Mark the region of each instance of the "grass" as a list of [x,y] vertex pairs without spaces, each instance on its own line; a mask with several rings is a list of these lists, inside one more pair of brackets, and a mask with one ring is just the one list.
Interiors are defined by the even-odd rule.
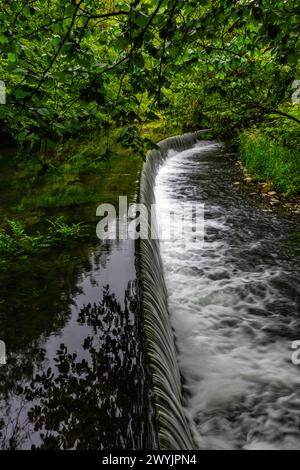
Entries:
[[274,188],[280,192],[284,193],[289,196],[293,196],[300,193],[300,148],[290,148],[280,143],[274,136],[270,137],[260,130],[251,130],[243,133],[240,140],[240,150],[241,158],[247,169],[256,181],[265,181],[271,183]]

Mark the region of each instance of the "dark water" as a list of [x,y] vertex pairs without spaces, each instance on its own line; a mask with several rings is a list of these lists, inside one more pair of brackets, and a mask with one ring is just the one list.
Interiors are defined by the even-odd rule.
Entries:
[[[300,340],[300,281],[299,254],[299,219],[268,210],[263,200],[249,195],[245,188],[234,185],[242,177],[234,160],[226,156],[218,144],[203,141],[193,149],[181,153],[172,152],[158,174],[155,192],[159,210],[163,211],[178,201],[205,203],[205,246],[201,247],[190,241],[186,244],[164,241],[161,245],[172,323],[176,336],[180,372],[184,378],[185,412],[192,429],[194,440],[200,449],[270,449],[298,449],[300,440],[300,368],[292,363],[291,341]],[[156,443],[149,393],[150,385],[146,364],[133,241],[125,241],[101,244],[92,236],[17,262],[0,272],[0,338],[7,344],[8,364],[0,367],[0,447],[4,449],[52,448],[79,449],[129,449],[154,448]],[[69,221],[94,219],[96,204],[64,211]],[[14,205],[21,191],[15,186],[8,191],[1,186],[1,215],[7,213],[5,205]],[[181,433],[178,418],[174,410],[174,436]],[[29,217],[40,220],[48,214],[39,209]],[[0,186],[13,171],[4,168]],[[134,183],[128,196],[132,199],[136,188]],[[171,347],[171,338],[165,349]]]
[[[30,225],[32,231],[43,226],[49,215],[65,215],[67,221],[88,223],[89,237],[71,242],[15,262],[0,272],[0,339],[5,341],[7,349],[7,365],[0,366],[0,449],[28,449],[32,447],[51,449],[129,449],[152,448],[155,444],[155,435],[152,423],[152,412],[149,401],[149,386],[144,349],[135,260],[135,245],[130,241],[101,243],[96,237],[96,203],[59,209],[43,208],[21,213],[14,209],[20,198],[30,194],[31,189],[19,185],[24,181],[12,166],[2,165],[1,170],[1,214],[3,223],[6,216],[20,218]],[[111,202],[117,198],[119,187],[115,187],[108,195],[95,195],[99,202]],[[137,185],[133,180],[127,194],[129,201],[134,199]],[[33,184],[32,191],[37,192],[40,188]],[[120,179],[124,178],[120,171]]]
[[250,195],[246,188],[233,184],[243,178],[234,159],[224,155],[223,147],[213,142],[200,142],[195,148],[182,152],[171,152],[158,173],[155,192],[160,221],[164,219],[164,213],[177,203],[196,202],[205,204],[205,244],[200,246],[192,239],[161,242],[161,250],[169,299],[169,308],[177,342],[179,366],[184,379],[186,400],[186,413],[193,424],[194,437],[200,449],[300,449],[300,368],[292,362],[292,342],[300,339],[300,267],[295,235],[300,229],[299,218],[268,210],[263,198]]

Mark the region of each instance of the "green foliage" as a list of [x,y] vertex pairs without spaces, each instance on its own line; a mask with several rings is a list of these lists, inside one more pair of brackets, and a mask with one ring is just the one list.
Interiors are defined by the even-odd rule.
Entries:
[[[272,140],[276,142],[280,145],[288,148],[292,150],[300,150],[299,125],[289,119],[285,119],[274,115],[270,115],[260,126],[261,131]],[[287,107],[286,110],[290,115],[294,116],[300,120],[300,107],[295,105],[292,107]]]
[[48,220],[49,224],[50,222],[49,235],[53,242],[57,241],[64,240],[71,238],[75,239],[81,237],[83,234],[83,225],[79,223],[74,223],[69,225],[64,222],[63,215],[53,220]]
[[1,259],[0,266],[5,265],[17,258],[26,259],[28,255],[35,253],[48,248],[57,243],[71,239],[75,239],[84,236],[83,226],[79,222],[78,224],[74,223],[69,225],[64,222],[62,217],[60,217],[48,221],[50,225],[46,234],[42,234],[38,233],[34,235],[27,234],[22,224],[16,220],[7,220],[8,230],[1,228],[0,231],[0,253]]
[[[152,139],[139,133],[138,128],[142,122],[163,117],[168,121],[168,126],[187,130],[210,126],[221,138],[237,143],[240,131],[262,126],[262,134],[285,149],[298,148],[300,119],[299,106],[291,102],[293,81],[300,78],[300,43],[299,39],[300,1],[268,0],[208,0],[201,2],[194,0],[141,0],[136,2],[67,0],[46,2],[39,0],[33,2],[12,0],[0,8],[0,41],[2,53],[0,65],[0,79],[5,81],[7,86],[7,104],[0,107],[3,135],[7,134],[19,142],[50,149],[64,136],[89,129],[125,126],[116,143],[144,158],[148,149],[153,147]],[[96,201],[98,197],[93,185],[99,185],[99,180],[87,178],[83,174],[101,173],[101,179],[111,171],[112,163],[118,161],[114,150],[106,145],[95,159],[75,160],[52,166],[51,160],[38,162],[28,176],[26,185],[40,180],[40,174],[45,173],[45,184],[38,194],[23,195],[18,207],[57,207],[60,203],[66,206]],[[288,191],[293,192],[298,185],[294,183]],[[53,169],[45,171],[45,164]]]
[[148,150],[152,149],[157,147],[153,140],[146,136],[141,135],[141,134],[136,126],[131,126],[129,127],[125,127],[121,132],[119,136],[118,140],[122,145],[123,147],[132,149],[133,152],[139,155],[144,159]]
[[241,137],[241,142],[240,147],[241,153],[241,157],[247,168],[258,181],[267,181],[273,184],[278,191],[291,195],[300,192],[300,149],[292,150],[279,144],[259,131],[247,131]]
[[[0,116],[4,133],[8,133],[20,142],[29,142],[35,146],[41,139],[51,144],[64,135],[100,126],[106,127],[114,122],[131,122],[140,121],[140,115],[149,112],[142,95],[145,90],[145,84],[150,85],[155,74],[141,70],[144,66],[144,53],[138,50],[141,46],[147,29],[152,22],[157,12],[155,2],[149,1],[138,7],[122,2],[111,1],[109,6],[104,2],[93,0],[88,2],[68,0],[64,2],[57,0],[50,2],[37,1],[33,2],[12,0],[0,9],[0,39],[2,51],[0,66],[0,78],[7,83],[7,106],[0,106]],[[135,88],[134,92],[126,76],[128,71],[133,76]],[[149,30],[147,39],[150,40],[151,35]]]
[[[290,5],[282,0],[264,0],[248,2],[237,0],[219,0],[200,2],[193,0],[141,0],[137,2],[108,2],[74,0],[45,2],[40,0],[34,2],[11,0],[0,8],[0,40],[2,51],[0,66],[0,78],[7,83],[7,105],[0,107],[3,132],[12,136],[20,142],[31,142],[34,146],[41,140],[53,143],[64,135],[101,126],[106,127],[115,123],[133,126],[159,111],[167,112],[171,120],[183,123],[184,127],[210,122],[217,129],[227,129],[231,134],[234,127],[242,128],[257,122],[269,114],[290,103],[292,82],[299,77],[299,61],[300,53],[299,34],[300,2],[296,0]],[[177,88],[179,96],[174,108],[174,94]]]
[[13,220],[9,220],[8,225],[11,233],[7,233],[3,228],[0,231],[0,244],[1,262],[5,261],[5,258],[15,256],[19,256],[29,252],[34,251],[38,249],[45,248],[49,246],[48,241],[42,235],[32,236],[27,235],[21,223],[17,221]]
[[[1,169],[0,178],[1,220],[10,220],[0,230],[0,248],[1,264],[29,256],[68,240],[78,239],[86,233],[94,237],[96,223],[95,212],[97,205],[103,202],[117,204],[119,194],[127,195],[130,201],[136,193],[137,181],[143,161],[140,153],[132,153],[137,139],[155,146],[153,139],[160,140],[168,135],[159,121],[134,132],[134,138],[126,148],[117,141],[120,136],[125,136],[127,131],[117,129],[104,133],[91,133],[84,139],[72,139],[58,145],[55,152],[37,153],[29,152],[26,156],[22,154],[10,159],[0,158]],[[79,221],[82,220],[87,224],[86,230]],[[76,211],[69,209],[76,204]],[[53,216],[49,220],[49,210]]]
[[[83,138],[69,139],[57,146],[55,151],[40,153],[30,152],[27,157],[23,154],[14,161],[15,171],[9,178],[9,185],[17,194],[15,205],[17,211],[24,211],[30,209],[71,207],[89,203],[112,202],[112,194],[117,186],[121,194],[126,194],[130,197],[135,190],[139,172],[145,155],[149,148],[155,148],[154,140],[159,140],[169,134],[165,130],[161,122],[157,121],[151,125],[146,125],[139,129],[135,127],[90,133]],[[3,173],[3,199],[5,199],[5,188],[7,188],[7,177]]]

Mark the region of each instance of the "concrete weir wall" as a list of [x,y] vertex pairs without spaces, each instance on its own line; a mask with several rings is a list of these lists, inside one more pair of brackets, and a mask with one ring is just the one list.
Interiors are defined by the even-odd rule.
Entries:
[[[195,449],[190,426],[184,412],[184,405],[182,395],[182,384],[176,356],[176,348],[169,316],[167,295],[160,252],[159,239],[139,240],[138,258],[140,278],[140,290],[146,346],[148,356],[150,371],[152,378],[154,409],[159,448],[166,450],[188,450]],[[204,138],[207,130],[168,138],[158,143],[158,148],[149,152],[142,170],[140,185],[139,202],[146,206],[150,215],[151,205],[155,203],[155,197],[154,192],[156,175],[159,167],[167,157],[169,150],[182,151],[192,147],[199,140]],[[152,230],[154,221],[152,220]]]

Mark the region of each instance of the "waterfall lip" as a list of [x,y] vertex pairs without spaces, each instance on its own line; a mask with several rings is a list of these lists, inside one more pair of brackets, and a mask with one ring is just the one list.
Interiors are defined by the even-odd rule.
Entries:
[[[175,339],[169,315],[167,294],[160,251],[160,245],[158,240],[152,239],[145,240],[139,239],[137,246],[137,262],[142,315],[145,340],[145,347],[152,384],[153,404],[157,436],[157,444],[159,449],[168,450],[192,450],[197,448],[192,431],[192,425],[184,410],[184,401],[182,393],[182,380],[177,360]],[[154,187],[158,169],[167,157],[170,150],[181,151],[187,150],[200,141],[205,139],[206,134],[212,129],[205,129],[194,132],[168,138],[158,142],[158,148],[148,152],[141,174],[138,201],[146,206],[148,211],[155,202]]]

